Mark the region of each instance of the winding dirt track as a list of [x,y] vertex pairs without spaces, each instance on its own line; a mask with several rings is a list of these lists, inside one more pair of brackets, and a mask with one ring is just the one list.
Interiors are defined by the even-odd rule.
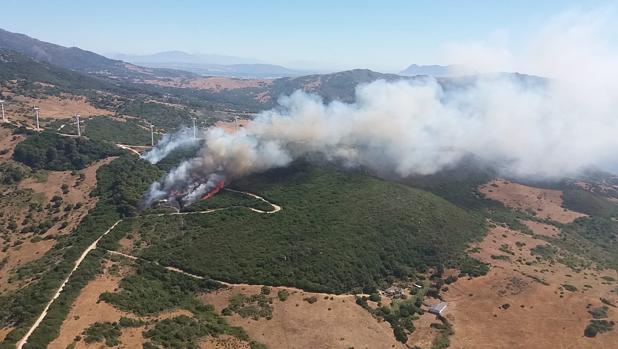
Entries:
[[24,336],[17,344],[16,348],[21,349],[26,342],[29,337],[40,324],[47,314],[50,307],[53,303],[59,296],[72,275],[82,262],[89,253],[91,251],[96,248],[96,246],[100,239],[114,229],[122,220],[118,220],[107,230],[101,235],[91,244],[86,248],[76,262],[74,267],[64,280],[58,289],[50,300],[47,304],[43,311],[32,326]]
[[[99,240],[113,230],[123,219],[117,221],[84,250],[76,262],[74,267],[64,280],[35,322],[20,341],[16,345],[16,349],[22,349],[29,338],[42,322],[47,314],[50,307],[59,296],[72,275],[78,268],[88,254],[95,249]],[[260,196],[252,193],[225,188],[225,190],[244,194],[260,200],[272,206],[273,210],[269,211],[258,210],[254,208],[242,206],[238,206],[214,209],[194,212],[180,212],[157,214],[151,216],[181,215],[198,214],[206,214],[227,209],[239,207],[245,208],[257,213],[266,214],[271,214],[280,211],[282,207],[268,201]],[[179,269],[171,267],[163,267],[170,271],[184,274],[194,278],[204,279],[203,277],[185,272]],[[133,256],[114,251],[107,251],[110,253],[123,256],[132,259],[138,259],[138,257]]]

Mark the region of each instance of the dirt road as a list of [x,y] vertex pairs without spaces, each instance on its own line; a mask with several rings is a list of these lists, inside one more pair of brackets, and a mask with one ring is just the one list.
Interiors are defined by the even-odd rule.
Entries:
[[[75,270],[77,270],[81,263],[90,252],[95,249],[99,240],[115,228],[122,220],[118,220],[107,230],[101,235],[90,245],[86,248],[76,262],[74,267],[69,274],[64,280],[54,295],[50,300],[40,315],[22,339],[17,343],[16,348],[21,349],[35,330],[37,329],[47,314],[50,307],[59,296]],[[246,192],[229,189],[224,189],[250,196],[260,200],[272,206],[274,210],[268,211],[264,211],[249,207],[244,207],[256,213],[269,214],[280,211],[282,207],[272,203],[261,197],[255,194]],[[226,208],[212,209],[210,210],[194,212],[181,212],[157,214],[151,216],[179,215],[198,214],[205,214],[227,209],[234,207],[228,207]],[[196,278],[203,279],[202,277],[171,267],[164,267],[169,271],[181,273]],[[110,253],[123,256],[127,258],[137,259],[137,257],[114,251],[107,251]]]
[[16,345],[17,349],[21,349],[27,341],[30,336],[36,329],[40,324],[47,314],[50,307],[56,299],[57,299],[72,275],[78,268],[90,251],[96,248],[96,246],[100,239],[106,235],[118,225],[122,220],[118,220],[107,230],[100,236],[91,244],[87,247],[75,263],[74,267],[64,280],[56,292],[51,299],[47,304],[43,311],[22,339]]

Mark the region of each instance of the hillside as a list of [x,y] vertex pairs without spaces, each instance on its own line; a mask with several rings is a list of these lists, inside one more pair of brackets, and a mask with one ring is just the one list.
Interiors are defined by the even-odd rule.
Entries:
[[20,53],[37,61],[46,63],[75,71],[111,78],[129,79],[151,77],[189,77],[193,75],[185,72],[161,69],[146,69],[117,60],[112,60],[92,52],[73,47],[69,48],[59,45],[38,40],[23,34],[15,33],[0,29],[0,48],[14,51]]
[[33,116],[32,107],[37,104],[40,108],[41,122],[42,127],[55,126],[54,119],[71,119],[78,111],[84,118],[104,115],[130,118],[146,127],[145,121],[153,122],[161,129],[173,129],[190,123],[190,117],[194,116],[201,120],[201,124],[213,123],[218,111],[230,108],[228,104],[223,105],[202,96],[195,96],[192,91],[181,89],[166,89],[156,85],[104,79],[98,76],[79,72],[32,59],[14,51],[0,49],[0,89],[3,99],[7,100],[5,108],[9,120],[26,125],[33,125]]
[[[389,278],[411,275],[430,266],[447,265],[458,266],[468,242],[483,235],[484,227],[483,220],[427,192],[373,178],[361,174],[301,166],[249,178],[232,186],[259,193],[269,200],[284,208],[276,214],[261,216],[243,209],[220,211],[207,216],[193,215],[182,217],[142,217],[132,221],[132,234],[136,240],[132,254],[166,265],[172,265],[199,275],[206,275],[219,280],[265,284],[294,286],[308,290],[332,292],[338,293],[381,285]],[[118,240],[121,236],[111,235],[109,239]]]

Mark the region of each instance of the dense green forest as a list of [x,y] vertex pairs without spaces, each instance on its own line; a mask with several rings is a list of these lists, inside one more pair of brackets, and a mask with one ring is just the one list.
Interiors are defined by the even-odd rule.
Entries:
[[93,195],[99,196],[100,200],[115,208],[118,212],[124,216],[132,216],[137,214],[143,194],[149,186],[163,174],[158,168],[143,160],[137,160],[135,156],[131,155],[125,155],[112,162],[107,166],[102,167],[97,173],[97,187],[93,191]]
[[244,194],[230,191],[224,189],[214,196],[207,200],[201,200],[183,209],[183,211],[193,212],[219,208],[238,207],[249,207],[264,211],[270,211],[274,208],[269,204],[263,201]]
[[232,209],[204,215],[160,217],[137,217],[132,222],[134,231],[149,247],[136,253],[145,258],[220,280],[295,286],[309,290],[333,292],[345,292],[357,287],[374,286],[392,277],[401,277],[430,266],[445,264],[456,266],[463,256],[468,242],[483,235],[485,225],[481,216],[471,214],[430,193],[377,179],[366,175],[308,166],[302,166],[274,171],[247,179],[234,185],[251,190],[284,207],[279,213],[270,215],[260,214],[241,208]]
[[85,138],[80,138],[64,137],[54,133],[48,132],[42,132],[40,133],[34,133],[30,135],[16,146],[13,156],[14,159],[23,163],[35,170],[41,169],[61,171],[64,170],[78,170],[84,168],[93,162],[111,156],[121,155],[123,151],[117,148],[112,144],[93,140]]
[[[133,145],[151,145],[151,140],[150,132],[146,127],[135,120],[131,119],[124,121],[115,120],[109,117],[94,117],[86,120],[84,133],[88,138],[99,141],[105,141]],[[155,135],[155,142],[159,136]]]

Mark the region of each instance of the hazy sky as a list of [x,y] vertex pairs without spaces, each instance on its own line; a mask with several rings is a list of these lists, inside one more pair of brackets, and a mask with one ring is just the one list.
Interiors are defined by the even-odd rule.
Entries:
[[551,17],[569,10],[609,9],[614,1],[573,1],[569,0],[517,1],[347,1],[320,0],[304,1],[240,1],[236,0],[216,1],[166,1],[148,0],[62,1],[2,0],[0,27],[6,30],[23,33],[42,40],[69,46],[76,46],[103,54],[118,53],[143,54],[172,50],[179,50],[194,53],[212,53],[254,58],[264,61],[292,66],[318,67],[331,69],[368,68],[383,71],[399,71],[411,63],[426,64],[441,64],[454,63],[444,56],[444,47],[454,42],[484,39],[497,33],[515,47],[526,40]]

